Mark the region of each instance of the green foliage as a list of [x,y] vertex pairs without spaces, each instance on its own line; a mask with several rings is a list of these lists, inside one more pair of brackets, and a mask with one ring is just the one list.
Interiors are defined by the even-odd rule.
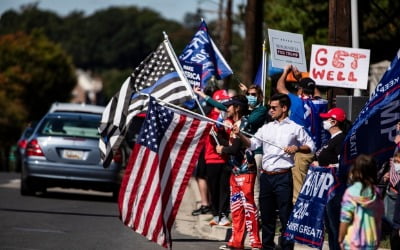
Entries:
[[358,1],[359,17],[359,21],[360,47],[363,48],[371,49],[371,62],[377,62],[383,60],[392,60],[399,48],[400,32],[399,33],[400,27],[400,1],[380,0],[376,0],[374,1]]
[[311,44],[327,44],[328,38],[328,27],[329,19],[328,5],[329,1],[323,0],[316,0],[312,1],[306,0],[297,0],[293,1],[287,0],[273,0],[265,2],[265,7],[264,18],[267,28],[302,34],[304,39],[306,54],[307,58],[311,53]]
[[71,91],[76,82],[73,66],[71,60],[65,53],[60,46],[50,41],[40,32],[33,32],[30,36],[21,32],[13,34],[5,35],[0,36],[0,107],[2,111],[0,118],[0,141],[4,144],[15,142],[27,121],[38,120],[47,111],[51,103],[55,101],[66,101],[70,96]]
[[[292,1],[288,0],[271,0],[265,2],[265,7],[264,18],[267,28],[303,34],[305,44],[306,56],[309,57],[312,44],[328,44],[329,3],[329,1],[323,0],[296,0]],[[359,48],[371,49],[371,63],[377,62],[383,60],[392,60],[396,52],[399,48],[398,42],[400,39],[400,14],[400,1],[379,0],[373,1],[358,1],[359,23]]]

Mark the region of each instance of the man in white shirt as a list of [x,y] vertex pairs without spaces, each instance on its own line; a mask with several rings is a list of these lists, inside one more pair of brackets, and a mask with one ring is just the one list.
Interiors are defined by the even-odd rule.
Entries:
[[292,198],[293,192],[293,183],[291,169],[294,165],[294,154],[297,152],[310,153],[315,151],[315,146],[313,140],[302,127],[288,118],[288,114],[291,103],[287,94],[276,94],[271,97],[269,112],[273,121],[261,127],[252,138],[248,138],[239,132],[239,128],[234,127],[233,132],[237,134],[247,147],[253,150],[263,145],[263,153],[262,166],[260,180],[260,194],[259,199],[262,222],[262,241],[263,249],[275,249],[274,239],[275,233],[277,209],[279,214],[279,218],[282,226],[280,244],[282,249],[293,249],[293,242],[287,241],[283,236],[288,220],[293,208]]

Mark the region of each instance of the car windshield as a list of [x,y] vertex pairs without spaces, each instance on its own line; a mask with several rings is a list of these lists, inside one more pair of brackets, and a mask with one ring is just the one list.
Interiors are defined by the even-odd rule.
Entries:
[[57,136],[70,137],[75,137],[94,138],[98,139],[99,137],[98,127],[100,122],[99,119],[94,119],[91,117],[78,116],[76,117],[66,117],[68,118],[60,117],[49,117],[45,120],[43,122],[38,132],[41,135]]

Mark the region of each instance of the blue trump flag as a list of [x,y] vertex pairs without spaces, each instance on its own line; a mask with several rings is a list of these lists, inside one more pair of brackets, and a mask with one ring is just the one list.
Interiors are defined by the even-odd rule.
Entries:
[[[217,79],[222,79],[234,73],[220,52],[209,35],[207,26],[204,20],[202,20],[201,24],[198,31],[197,31],[189,44],[185,48],[179,58],[180,61],[186,75],[190,75],[192,79],[196,79],[200,82],[200,86],[203,88],[205,87],[208,80],[214,75]],[[202,65],[202,70],[201,75],[197,76],[195,71],[186,70],[184,69],[193,68],[193,64]]]
[[345,181],[349,168],[357,156],[361,154],[368,154],[373,156],[377,161],[379,165],[388,160],[393,154],[395,146],[394,139],[396,132],[395,124],[399,121],[400,117],[400,63],[399,59],[400,55],[400,49],[396,56],[380,81],[370,98],[361,111],[345,139],[341,157],[341,163],[339,172],[341,180]]
[[330,168],[326,167],[310,166],[305,180],[293,210],[290,216],[284,235],[288,240],[295,241],[299,243],[307,245],[311,247],[322,249],[324,240],[324,215],[325,207],[328,202],[335,194],[338,184],[335,167]]

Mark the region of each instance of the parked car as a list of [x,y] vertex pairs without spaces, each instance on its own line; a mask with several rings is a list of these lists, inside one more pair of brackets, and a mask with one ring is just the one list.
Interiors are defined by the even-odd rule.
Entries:
[[98,127],[100,123],[103,106],[94,112],[91,106],[81,106],[76,110],[78,104],[70,106],[70,109],[59,109],[64,105],[57,104],[58,110],[52,107],[46,115],[40,120],[27,144],[21,174],[21,184],[20,191],[22,195],[32,195],[39,191],[44,191],[49,187],[56,187],[90,189],[108,192],[112,192],[115,199],[118,195],[123,169],[123,160],[120,154],[116,154],[113,161],[108,168],[103,168],[98,146],[99,136]]
[[37,123],[38,122],[31,122],[24,130],[21,134],[21,135],[17,142],[15,154],[16,158],[16,168],[15,170],[16,172],[20,172],[23,164],[23,159],[25,152],[26,147],[28,142],[29,137],[31,136]]

